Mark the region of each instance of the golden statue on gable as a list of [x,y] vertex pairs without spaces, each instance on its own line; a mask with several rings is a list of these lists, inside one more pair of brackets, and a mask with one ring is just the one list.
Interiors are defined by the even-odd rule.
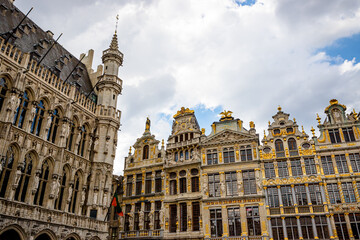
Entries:
[[224,111],[220,113],[221,117],[220,121],[222,121],[233,120],[234,118],[232,117],[232,113],[234,112],[225,110]]
[[190,110],[189,108],[181,107],[181,110],[177,111],[177,113],[173,116],[174,118],[180,115],[182,115],[188,113],[194,113],[194,110]]
[[145,132],[150,132],[150,126],[151,122],[149,118],[147,117],[145,129]]

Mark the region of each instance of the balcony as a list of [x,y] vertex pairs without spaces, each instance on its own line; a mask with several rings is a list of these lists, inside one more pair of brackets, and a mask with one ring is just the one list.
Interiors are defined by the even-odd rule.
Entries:
[[131,231],[121,232],[121,238],[131,238],[136,239],[143,238],[147,238],[152,237],[150,238],[158,239],[163,237],[163,230],[159,230],[161,229],[157,230],[147,230]]
[[167,149],[176,148],[177,148],[190,145],[195,144],[199,144],[200,140],[199,138],[194,138],[192,139],[180,142],[172,143],[168,143],[167,145]]

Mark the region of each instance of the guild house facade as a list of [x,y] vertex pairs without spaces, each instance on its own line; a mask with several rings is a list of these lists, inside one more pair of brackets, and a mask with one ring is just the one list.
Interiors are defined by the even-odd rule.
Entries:
[[81,56],[82,62],[55,41],[50,31],[45,32],[13,5],[12,1],[0,0],[0,184],[0,239],[41,240],[53,240],[57,239],[76,240],[84,239],[89,240],[106,239],[108,235],[108,224],[104,221],[112,196],[112,173],[121,114],[116,105],[118,96],[122,89],[122,81],[118,76],[118,69],[122,65],[123,55],[118,49],[116,31],[111,41],[110,47],[103,52],[102,59],[103,65],[97,67],[97,71],[92,70],[93,50],[86,56]]
[[271,240],[294,239],[360,239],[360,133],[357,112],[346,113],[346,106],[333,99],[325,109],[325,121],[317,116],[320,137],[316,137],[314,127],[310,136],[286,113],[279,107],[261,140],[252,121],[246,128],[241,119],[235,119],[230,111],[221,112],[221,119],[211,125],[212,132],[207,135],[197,122],[194,111],[187,108],[181,108],[174,116],[172,130],[165,147],[164,141],[157,140],[150,130],[150,120],[147,119],[144,133],[130,149],[125,161],[122,208],[125,216],[119,220],[119,239],[267,239]]

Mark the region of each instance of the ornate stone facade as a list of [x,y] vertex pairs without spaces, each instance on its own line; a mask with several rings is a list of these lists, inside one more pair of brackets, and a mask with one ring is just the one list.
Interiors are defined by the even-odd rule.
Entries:
[[51,32],[45,32],[18,10],[10,1],[0,0],[0,6],[0,93],[0,239],[52,239],[105,239],[108,235],[108,224],[104,221],[112,197],[112,173],[121,114],[116,108],[117,98],[122,89],[122,81],[118,76],[118,68],[122,65],[123,55],[118,49],[116,32],[109,48],[102,53],[103,65],[95,72],[91,69],[93,50],[80,62],[53,39]]

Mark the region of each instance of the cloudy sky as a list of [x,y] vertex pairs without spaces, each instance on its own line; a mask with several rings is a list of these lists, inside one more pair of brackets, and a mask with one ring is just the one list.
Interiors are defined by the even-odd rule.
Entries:
[[15,4],[25,13],[33,6],[30,18],[45,30],[49,29],[57,36],[63,33],[60,43],[76,56],[90,49],[95,49],[94,69],[101,61],[101,52],[108,47],[115,28],[115,16],[119,14],[118,34],[120,50],[125,54],[124,63],[119,74],[124,84],[118,107],[122,112],[122,123],[114,169],[114,173],[118,174],[122,173],[125,158],[129,148],[144,131],[146,116],[152,120],[151,131],[159,140],[168,138],[171,131],[172,116],[182,106],[194,109],[200,125],[209,135],[211,123],[219,119],[219,113],[224,109],[233,111],[233,116],[244,121],[246,127],[251,120],[255,122],[257,131],[262,138],[268,122],[277,111],[277,106],[281,105],[284,111],[291,114],[310,136],[310,126],[316,127],[316,112],[324,119],[324,110],[330,99],[335,98],[348,107],[348,111],[360,109],[360,6],[359,0],[163,0],[92,0],[56,0],[16,0]]

